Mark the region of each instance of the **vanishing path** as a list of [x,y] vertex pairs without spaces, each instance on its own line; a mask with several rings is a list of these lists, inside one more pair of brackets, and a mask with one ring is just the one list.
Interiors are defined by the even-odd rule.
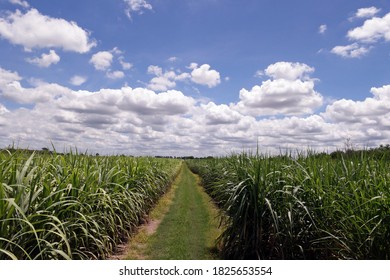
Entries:
[[130,258],[157,259],[159,260],[168,259],[186,260],[214,259],[216,258],[215,240],[219,234],[216,208],[211,202],[209,197],[199,184],[199,180],[197,176],[191,172],[184,162],[180,172],[172,188],[172,193],[169,205],[165,214],[154,233],[148,234],[140,234],[144,237],[138,239],[142,244],[133,244],[132,247],[138,247],[137,257],[127,257]]

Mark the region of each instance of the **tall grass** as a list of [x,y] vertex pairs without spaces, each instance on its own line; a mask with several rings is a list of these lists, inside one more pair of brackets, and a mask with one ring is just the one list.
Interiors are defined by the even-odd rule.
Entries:
[[55,154],[31,154],[21,151],[0,151],[0,259],[104,259],[114,250],[116,245],[128,237],[160,196],[164,193],[178,171],[180,161],[167,159],[135,158],[121,156],[111,157],[92,157],[72,152],[66,155]]
[[390,259],[390,162],[385,159],[371,158],[368,153],[363,152],[348,158],[333,159],[326,155],[311,155],[292,157],[287,155],[276,157],[242,154],[219,159],[197,160],[188,161],[190,168],[202,177],[204,186],[223,211],[222,219],[225,229],[219,240],[223,256],[232,259]]

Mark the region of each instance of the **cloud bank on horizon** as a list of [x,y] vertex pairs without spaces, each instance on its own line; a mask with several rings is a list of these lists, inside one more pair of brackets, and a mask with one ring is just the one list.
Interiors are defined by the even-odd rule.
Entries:
[[[386,66],[390,57],[390,7],[375,5],[367,7],[359,3],[351,3],[330,16],[321,10],[331,9],[331,4],[323,2],[317,11],[309,9],[300,11],[311,18],[301,23],[302,15],[291,15],[286,7],[278,6],[279,11],[254,1],[238,10],[234,1],[197,1],[182,1],[178,4],[141,0],[125,0],[94,7],[88,16],[71,1],[56,5],[37,1],[3,0],[0,4],[0,149],[14,143],[19,146],[39,149],[54,144],[58,149],[76,147],[80,150],[111,154],[199,156],[218,155],[259,147],[264,152],[277,152],[283,149],[330,151],[344,147],[345,139],[350,139],[357,147],[369,147],[388,143],[390,138],[390,70]],[[260,19],[255,17],[256,12],[267,10],[276,13]],[[302,36],[282,36],[274,35],[284,32]],[[93,5],[94,1],[84,1],[84,5]],[[276,16],[285,19],[272,21]]]

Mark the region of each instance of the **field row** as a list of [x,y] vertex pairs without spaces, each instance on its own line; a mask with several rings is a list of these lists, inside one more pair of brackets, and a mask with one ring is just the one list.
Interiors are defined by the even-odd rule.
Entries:
[[222,220],[225,230],[219,239],[219,244],[224,258],[233,259],[389,259],[390,255],[390,161],[385,158],[371,157],[369,153],[361,152],[349,156],[334,158],[327,155],[314,155],[293,157],[287,156],[272,157],[242,154],[218,159],[196,159],[187,161],[191,170],[201,176],[203,185],[207,191],[222,210]]
[[171,159],[135,158],[121,156],[105,157],[95,157],[70,153],[66,155],[52,154],[31,154],[21,151],[9,152],[0,150],[0,259],[105,259],[112,253],[116,245],[128,237],[171,183],[180,168],[181,160]]

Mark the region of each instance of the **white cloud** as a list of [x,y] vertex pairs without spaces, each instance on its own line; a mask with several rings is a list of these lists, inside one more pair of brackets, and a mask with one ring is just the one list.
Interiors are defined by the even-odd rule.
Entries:
[[176,74],[172,71],[171,71],[164,73],[161,67],[153,65],[150,65],[147,70],[148,74],[151,74],[157,76],[153,78],[149,81],[148,87],[149,89],[157,91],[165,91],[169,89],[173,88],[176,86],[175,79]]
[[[0,115],[4,114],[5,113],[9,112],[5,106],[0,103]],[[1,122],[0,125],[1,127]]]
[[375,8],[377,7],[371,6],[373,7],[363,8],[358,9],[355,15],[356,18],[370,18],[374,16],[378,13],[379,13],[381,9]]
[[118,59],[118,60],[121,65],[123,70],[128,70],[132,68],[133,66],[133,64],[124,61],[124,57],[122,56],[121,55]]
[[259,78],[261,78],[265,75],[263,70],[257,70],[254,75],[254,77]]
[[40,86],[45,85],[48,83],[46,82],[42,79],[31,77],[33,78],[29,78],[28,81],[29,85],[33,86],[34,87],[38,87]]
[[14,73],[3,70],[1,88],[2,97],[20,104],[34,104],[41,103],[49,106],[58,107],[64,110],[79,113],[104,114],[111,114],[120,113],[120,111],[137,113],[141,115],[149,115],[164,114],[169,115],[184,114],[188,112],[195,103],[195,100],[190,97],[185,96],[182,92],[173,90],[160,93],[156,93],[150,90],[142,88],[133,89],[129,87],[124,87],[120,89],[103,89],[97,92],[92,92],[83,90],[75,91],[65,87],[55,84],[41,84],[37,87],[27,88],[23,87],[20,82],[15,80],[21,79]]
[[354,18],[363,18],[372,17],[364,21],[363,25],[352,29],[348,31],[347,36],[348,39],[354,43],[343,46],[336,46],[330,51],[333,53],[339,55],[343,57],[354,58],[359,58],[367,54],[373,47],[373,45],[382,39],[386,41],[390,41],[390,13],[389,13],[382,17],[375,17],[373,16],[381,10],[374,7],[364,8],[358,10]]
[[83,84],[87,81],[87,77],[83,76],[76,75],[72,77],[69,82],[71,82],[69,83],[75,86],[79,86]]
[[71,51],[81,53],[88,52],[92,47],[96,46],[96,42],[90,39],[88,32],[78,26],[75,22],[71,22],[58,18],[53,18],[41,14],[36,9],[32,9],[27,12],[23,13],[18,10],[5,16],[0,16],[0,36],[8,40],[12,43],[18,45],[22,45],[25,49],[42,48],[61,48],[66,51]]
[[333,53],[343,57],[350,58],[359,58],[365,55],[370,51],[370,47],[361,46],[357,43],[354,43],[349,45],[343,46],[336,46],[330,51]]
[[349,39],[366,43],[374,43],[382,39],[386,41],[390,41],[390,12],[381,18],[379,17],[375,17],[371,19],[366,20],[362,26],[353,29],[349,31],[347,35]]
[[171,57],[169,57],[168,60],[170,62],[175,62],[179,59],[177,57],[173,56]]
[[309,114],[313,113],[315,109],[321,106],[323,102],[322,96],[314,90],[314,81],[302,81],[300,80],[292,81],[281,79],[269,80],[263,82],[261,86],[255,86],[249,91],[243,88],[240,92],[240,101],[237,105],[237,109],[241,112],[251,115],[257,116],[268,115],[277,115],[281,114],[286,115],[294,115]]
[[278,62],[270,65],[265,69],[264,73],[268,76],[274,79],[284,79],[294,81],[292,80],[300,79],[307,80],[310,73],[314,72],[314,68],[308,66],[308,65],[301,63],[296,63],[281,61],[283,62]]
[[56,64],[60,61],[60,57],[54,50],[50,50],[48,54],[42,54],[40,58],[39,57],[33,58],[27,58],[26,61],[33,64],[36,64],[37,66],[46,68],[52,65],[52,64]]
[[242,113],[255,116],[270,115],[276,115],[280,114],[284,115],[305,114],[309,114],[313,113],[315,109],[321,106],[323,102],[322,96],[314,90],[314,79],[310,78],[309,74],[313,72],[314,68],[302,63],[278,62],[268,66],[265,70],[265,74],[272,78],[263,82],[260,86],[256,85],[250,90],[242,89],[240,92],[240,102],[232,106]]
[[131,16],[131,15],[134,11],[135,12],[139,14],[143,14],[144,10],[152,10],[152,5],[146,1],[144,0],[124,0],[124,1],[127,6],[127,7],[125,10],[125,12],[129,19],[133,18]]
[[190,63],[190,65],[186,68],[193,70],[197,68],[198,67],[198,63],[195,63],[194,62]]
[[280,119],[265,119],[257,122],[256,126],[258,133],[260,148],[266,147],[272,149],[278,148],[281,149],[297,149],[301,151],[308,148],[315,149],[322,152],[328,149],[333,150],[338,146],[338,143],[342,143],[346,135],[342,127],[336,124],[327,123],[321,116],[316,115],[312,115],[304,118],[293,116]]
[[100,51],[100,52],[93,54],[89,62],[93,65],[96,70],[102,70],[100,71],[108,70],[111,66],[112,61],[113,59],[113,55],[111,52],[107,51]]
[[123,51],[118,48],[119,47],[114,47],[110,52],[114,54],[119,55],[123,54]]
[[383,118],[385,120],[390,118],[390,86],[387,85],[380,88],[373,87],[371,90],[373,97],[369,97],[362,101],[356,101],[344,99],[338,100],[327,106],[326,110],[323,116],[335,122],[354,124],[360,126],[370,126],[375,125],[378,129],[389,130],[390,126],[382,127],[378,125],[382,123]]
[[124,78],[125,75],[124,72],[120,71],[109,71],[106,73],[106,77],[110,78],[108,79],[113,79],[113,80],[117,79],[121,79]]
[[327,25],[323,24],[321,26],[320,24],[318,31],[320,34],[324,34],[325,33],[327,29]]
[[206,64],[201,65],[200,67],[195,63],[191,63],[192,64],[188,68],[193,69],[191,73],[191,79],[194,83],[207,86],[210,88],[217,86],[221,82],[220,79],[220,73],[215,70],[210,70],[210,65]]
[[195,100],[178,91],[171,90],[166,92],[158,93],[142,88],[133,89],[128,87],[117,89],[103,89],[96,92],[84,91],[76,91],[54,84],[42,84],[36,87],[26,88],[19,83],[20,78],[17,73],[1,69],[0,74],[0,93],[2,99],[21,104],[32,104],[27,108],[21,108],[10,111],[2,108],[3,113],[0,118],[1,133],[0,145],[9,145],[8,141],[18,140],[21,146],[27,143],[30,148],[39,148],[51,141],[58,147],[67,147],[76,146],[82,149],[93,147],[96,152],[123,153],[122,147],[126,144],[128,153],[143,151],[153,154],[160,154],[160,147],[164,147],[163,153],[168,154],[178,147],[189,149],[192,143],[188,136],[178,137],[178,133],[184,133],[176,130],[176,124],[187,124],[186,115],[190,113],[196,102]]
[[14,72],[6,70],[0,67],[0,91],[1,93],[1,89],[8,85],[8,84],[16,81],[20,81],[22,79],[17,72]]
[[190,78],[190,74],[188,73],[182,72],[184,73],[180,73],[176,74],[175,72],[175,80],[178,81],[184,81]]
[[389,102],[390,102],[390,85],[386,85],[384,86],[379,88],[373,87],[371,89],[371,93],[374,95],[375,99],[384,101]]
[[[270,78],[249,91],[242,89],[239,104],[217,104],[208,101],[196,100],[180,91],[168,90],[160,93],[144,88],[132,88],[128,87],[100,89],[94,92],[86,90],[75,90],[56,84],[49,84],[42,81],[26,87],[18,73],[0,68],[0,146],[6,146],[15,141],[19,141],[21,147],[40,148],[52,142],[58,148],[76,146],[80,150],[98,153],[148,155],[193,155],[198,156],[223,155],[236,151],[255,149],[259,142],[261,152],[278,152],[284,148],[304,150],[309,147],[322,151],[343,147],[344,140],[348,137],[361,146],[385,144],[390,137],[390,85],[371,88],[372,96],[362,101],[342,100],[332,101],[323,113],[313,113],[314,109],[321,104],[322,98],[314,89],[313,68],[303,64],[282,62],[266,68]],[[163,76],[171,71],[165,71],[157,66],[150,66],[150,74]],[[19,108],[12,103],[30,104],[24,108]],[[285,74],[279,74],[282,68],[287,69]],[[173,72],[172,77],[184,74]],[[300,116],[312,112],[307,116]]]
[[121,55],[117,58],[117,59],[123,70],[127,70],[131,69],[133,65],[130,63],[124,61],[124,57],[120,54],[124,53],[116,47],[109,51],[100,51],[92,55],[92,56],[89,62],[93,65],[96,70],[102,71],[106,71],[106,77],[110,79],[120,79],[124,78],[125,74],[123,71],[116,70],[112,70],[111,67],[113,62],[114,56],[115,55]]
[[171,70],[170,71],[166,71],[164,72],[162,68],[158,66],[152,65],[150,65],[147,70],[149,75],[150,74],[157,76],[153,78],[149,81],[148,87],[149,89],[157,91],[165,91],[172,88],[176,87],[176,81],[183,81],[190,78],[190,75],[187,73],[177,73]]
[[229,124],[236,124],[242,119],[242,115],[236,111],[235,111],[228,106],[224,104],[218,105],[212,102],[210,102],[206,105],[201,105],[202,108],[206,111],[205,116],[205,123],[208,124],[212,125]]
[[163,71],[161,67],[154,65],[150,65],[147,70],[148,74],[152,74],[157,76],[161,76],[163,75]]
[[2,96],[7,99],[20,104],[29,104],[46,103],[58,98],[68,91],[68,89],[57,84],[43,84],[38,86],[34,88],[24,88],[19,81],[15,81],[8,84],[2,88]]
[[50,84],[42,82],[34,81],[35,86],[32,88],[26,88],[22,86],[21,82],[22,78],[15,72],[13,72],[0,68],[0,96],[8,100],[21,104],[26,104],[45,103],[58,98],[70,90],[57,84]]
[[163,76],[159,76],[151,79],[148,85],[148,88],[155,91],[166,91],[166,90],[174,88],[176,85],[175,81],[174,81],[167,77]]
[[19,5],[25,8],[29,8],[30,6],[27,1],[21,0],[9,0],[10,3],[17,5]]
[[390,85],[386,85],[379,88],[374,87],[370,90],[374,97],[369,97],[362,101],[356,101],[344,99],[338,100],[328,106],[323,114],[324,118],[344,128],[346,132],[352,135],[350,138],[355,142],[357,142],[362,146],[370,144],[380,143],[389,139],[390,135]]
[[128,88],[124,88],[123,91],[124,95],[123,100],[120,104],[120,107],[125,110],[131,110],[136,112],[142,115],[173,115],[184,114],[188,112],[195,103],[195,101],[190,97],[185,96],[181,91],[171,90],[164,92],[158,94],[150,90],[139,88],[134,89]]
[[[357,101],[342,99],[336,101],[330,105],[327,106],[326,111],[323,115],[333,121],[337,122],[361,124],[374,122],[375,123],[380,123],[380,119],[390,117],[390,85],[387,85],[380,88],[373,87],[371,90],[373,97],[366,98],[364,101]],[[389,129],[389,127],[385,129]]]

